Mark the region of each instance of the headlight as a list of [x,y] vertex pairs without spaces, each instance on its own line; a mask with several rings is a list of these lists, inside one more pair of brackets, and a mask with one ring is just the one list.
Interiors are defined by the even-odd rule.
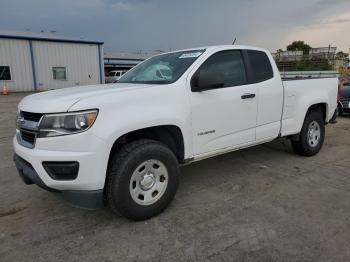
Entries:
[[74,112],[70,113],[54,114],[45,114],[40,122],[38,137],[49,137],[65,135],[83,132],[91,127],[95,121],[99,110],[87,110],[89,111]]

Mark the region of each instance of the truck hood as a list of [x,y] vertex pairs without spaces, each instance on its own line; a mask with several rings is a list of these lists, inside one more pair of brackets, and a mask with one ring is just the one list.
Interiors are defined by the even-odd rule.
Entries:
[[89,98],[96,98],[104,95],[129,92],[129,91],[137,89],[142,89],[150,85],[137,84],[115,83],[116,84],[97,85],[83,86],[66,88],[48,91],[27,96],[20,102],[19,107],[20,110],[29,112],[38,113],[50,113],[65,112],[69,110],[73,105],[82,100]]

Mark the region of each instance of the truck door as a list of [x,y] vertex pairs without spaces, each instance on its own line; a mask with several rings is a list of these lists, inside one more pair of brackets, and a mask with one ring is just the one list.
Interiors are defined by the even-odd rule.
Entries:
[[257,50],[246,50],[245,52],[247,59],[248,66],[250,69],[248,74],[250,83],[258,85],[257,96],[258,105],[257,116],[256,141],[273,138],[272,139],[277,137],[280,131],[281,123],[281,118],[283,103],[283,88],[281,79],[277,68],[275,64],[270,62],[274,59],[268,56],[265,52]]
[[[209,57],[199,68],[192,77],[191,82],[191,91],[192,121],[193,143],[194,155],[200,155],[241,145],[255,141],[255,135],[257,112],[257,85],[249,85],[244,62],[241,50],[228,50],[218,52]],[[222,86],[210,88],[200,91],[194,87],[198,84],[198,79],[203,72],[210,75],[222,75],[223,82]]]

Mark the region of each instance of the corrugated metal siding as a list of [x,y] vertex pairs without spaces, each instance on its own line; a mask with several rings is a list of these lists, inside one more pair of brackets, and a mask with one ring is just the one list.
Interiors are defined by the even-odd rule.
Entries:
[[0,66],[10,66],[12,81],[0,81],[0,86],[7,85],[9,92],[18,91],[33,91],[33,79],[29,47],[29,42],[26,40],[0,39]]
[[[38,90],[47,90],[67,87],[79,85],[88,85],[100,83],[100,75],[98,51],[98,45],[67,43],[62,43],[38,41],[33,41],[33,50],[35,61],[35,65],[37,77],[37,82]],[[54,80],[52,69],[54,67],[66,67],[67,73],[67,80]]]

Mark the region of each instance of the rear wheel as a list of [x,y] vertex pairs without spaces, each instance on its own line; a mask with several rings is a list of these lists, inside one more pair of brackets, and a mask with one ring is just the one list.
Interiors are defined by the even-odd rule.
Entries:
[[316,111],[311,111],[307,113],[304,121],[302,129],[299,135],[298,140],[292,140],[291,143],[294,150],[297,154],[305,156],[312,156],[318,153],[322,147],[324,141],[325,135],[325,126],[324,121],[320,112]]
[[177,159],[172,151],[164,145],[158,142],[151,140],[139,140],[126,145],[112,158],[108,175],[107,186],[107,196],[108,202],[112,210],[132,220],[143,220],[155,216],[164,210],[170,203],[173,199],[178,186],[178,181],[179,169]]

